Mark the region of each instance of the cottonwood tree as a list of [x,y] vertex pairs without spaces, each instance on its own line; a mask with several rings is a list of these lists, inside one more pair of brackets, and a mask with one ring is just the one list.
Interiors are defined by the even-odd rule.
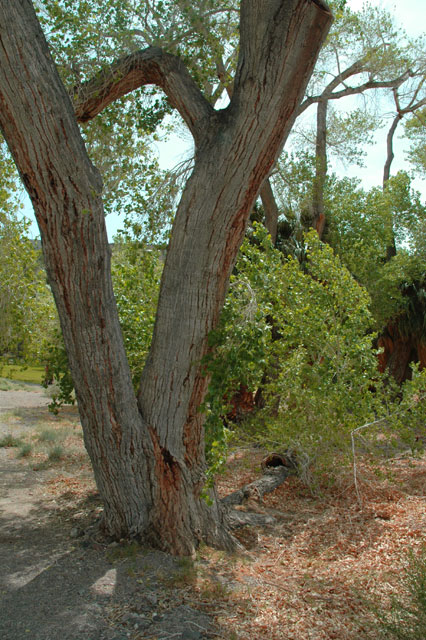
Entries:
[[[373,109],[368,108],[367,95],[379,97],[390,91],[398,95],[405,94],[407,88],[422,77],[418,56],[421,46],[418,42],[415,55],[404,33],[396,28],[391,13],[366,4],[361,12],[353,12],[346,7],[339,13],[322,51],[308,87],[306,97],[298,107],[297,114],[301,117],[309,108],[316,110],[314,130],[312,134],[303,127],[298,129],[302,147],[306,149],[306,140],[314,150],[314,172],[310,213],[310,223],[322,238],[326,224],[326,214],[324,200],[324,193],[328,170],[328,154],[332,151],[341,159],[359,163],[363,155],[361,144],[368,142],[372,131],[378,126],[380,119],[376,115],[377,105],[373,103]],[[364,107],[354,109],[352,103],[348,112],[342,115],[333,111],[332,105],[354,96],[363,96]]]
[[[210,508],[201,497],[204,480],[203,415],[198,411],[208,384],[201,361],[207,350],[207,335],[218,319],[231,273],[253,203],[289,132],[332,17],[323,0],[242,0],[240,12],[240,45],[232,99],[227,109],[214,111],[178,57],[155,47],[134,51],[106,67],[81,86],[74,106],[61,82],[30,0],[0,1],[0,125],[33,204],[40,230],[47,273],[55,298],[76,391],[86,445],[104,506],[104,528],[113,537],[140,535],[158,547],[179,554],[191,553],[200,539],[229,548],[233,544],[216,501]],[[101,178],[88,157],[76,122],[88,122],[115,100],[145,84],[159,85],[185,121],[195,140],[195,162],[176,214],[163,274],[152,344],[137,396],[134,394],[111,285],[110,256],[104,221]]]

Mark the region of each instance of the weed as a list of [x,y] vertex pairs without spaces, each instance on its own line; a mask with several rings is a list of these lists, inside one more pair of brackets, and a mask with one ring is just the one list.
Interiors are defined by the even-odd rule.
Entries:
[[390,611],[384,613],[381,607],[373,605],[373,611],[377,619],[379,633],[384,639],[405,640],[424,640],[426,636],[426,549],[425,547],[418,557],[412,551],[409,555],[409,563],[401,579],[401,592],[405,595],[392,598]]
[[64,448],[58,445],[58,446],[53,447],[49,452],[48,456],[48,460],[51,462],[56,462],[61,460],[64,456]]
[[10,434],[6,434],[0,441],[0,447],[17,447],[21,445],[22,444],[20,439],[15,437],[14,436]]
[[58,438],[58,434],[55,430],[44,429],[38,436],[39,443],[40,442],[51,443],[57,440]]
[[28,457],[30,456],[32,452],[32,448],[31,444],[26,443],[21,445],[17,455],[17,457],[21,458]]

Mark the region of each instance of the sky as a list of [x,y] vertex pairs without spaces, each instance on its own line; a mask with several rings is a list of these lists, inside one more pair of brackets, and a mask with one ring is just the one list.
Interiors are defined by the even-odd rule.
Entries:
[[[365,160],[366,168],[352,167],[345,167],[339,163],[334,163],[331,168],[340,175],[360,178],[364,187],[368,188],[381,184],[386,150],[386,139],[387,127],[385,127],[375,135],[374,144],[368,147],[368,152]],[[407,0],[397,2],[393,0],[371,0],[370,4],[387,9],[396,17],[397,21],[406,31],[409,36],[414,37],[426,32],[426,0]],[[178,135],[172,135],[168,141],[160,141],[155,144],[161,168],[171,169],[190,154],[190,142],[186,136]],[[402,169],[410,169],[404,158],[404,150],[409,147],[397,134],[395,142],[395,159],[392,165],[392,175]],[[122,223],[122,219],[119,215],[111,214],[106,218],[107,229],[110,242]],[[23,214],[33,221],[31,232],[34,237],[39,235],[31,204],[28,198],[25,194],[23,200],[24,205]],[[413,186],[421,192],[426,200],[426,180],[415,179]],[[348,4],[352,10],[360,10],[365,0],[348,0]]]
[[[384,163],[386,156],[386,141],[387,131],[394,114],[390,111],[386,118],[384,128],[376,133],[373,145],[366,147],[367,155],[365,159],[365,168],[355,167],[346,168],[336,162],[332,168],[339,174],[360,178],[364,187],[368,188],[380,185],[382,181]],[[406,0],[399,2],[392,0],[380,0],[376,2],[372,0],[371,4],[385,9],[395,16],[397,24],[404,28],[409,37],[415,37],[426,33],[426,0]],[[400,124],[394,139],[394,149],[395,157],[391,167],[391,174],[395,175],[399,170],[409,170],[410,166],[405,160],[405,152],[409,147],[409,143],[402,139],[403,128]],[[426,200],[426,181],[417,177],[411,185],[422,194],[424,200]],[[348,0],[348,4],[352,10],[358,10],[362,8],[365,0]]]

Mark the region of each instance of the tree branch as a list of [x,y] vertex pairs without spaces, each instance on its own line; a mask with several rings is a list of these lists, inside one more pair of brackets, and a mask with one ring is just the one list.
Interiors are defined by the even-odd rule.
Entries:
[[328,93],[327,90],[334,82],[330,83],[326,89],[322,94],[314,96],[310,96],[304,100],[297,110],[297,116],[301,115],[309,106],[324,99],[330,100],[334,100],[349,96],[358,94],[370,89],[391,88],[397,88],[412,75],[412,71],[408,70],[400,76],[388,81],[378,81],[372,80],[362,84],[357,87],[347,87],[339,91]]
[[183,63],[179,58],[165,52],[159,48],[150,47],[119,59],[92,79],[78,87],[74,100],[76,118],[81,124],[92,119],[111,103],[136,89],[148,84],[153,84],[163,89],[173,107],[177,109],[193,135],[196,144],[200,141],[206,129],[206,123],[214,112],[213,108],[204,97]]

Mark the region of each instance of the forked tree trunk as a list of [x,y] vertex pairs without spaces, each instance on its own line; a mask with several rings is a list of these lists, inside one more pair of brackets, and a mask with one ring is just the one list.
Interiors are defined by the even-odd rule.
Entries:
[[[208,385],[200,362],[207,349],[207,335],[216,323],[222,307],[230,275],[255,198],[288,133],[332,17],[322,0],[242,0],[240,54],[232,102],[226,110],[215,112],[205,100],[179,60],[154,48],[130,55],[90,82],[74,110],[57,73],[29,0],[0,0],[0,125],[32,201],[38,221],[49,280],[56,301],[75,386],[86,445],[105,507],[104,521],[107,532],[116,537],[140,535],[161,548],[179,554],[190,554],[200,539],[225,547],[233,546],[216,502],[210,509],[200,496],[204,480],[203,415],[198,411]],[[161,85],[193,133],[196,145],[195,167],[185,189],[176,216],[163,275],[152,346],[136,400],[132,387],[110,279],[110,259],[101,198],[102,185],[98,172],[89,161],[75,119],[88,120],[110,102],[146,82]]]

